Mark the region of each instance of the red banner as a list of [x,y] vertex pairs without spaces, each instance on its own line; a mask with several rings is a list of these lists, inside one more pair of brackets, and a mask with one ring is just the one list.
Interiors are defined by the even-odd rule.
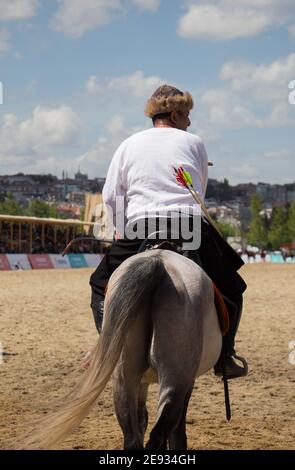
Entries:
[[33,269],[53,269],[54,267],[49,255],[45,254],[29,254],[28,257]]
[[11,270],[11,268],[7,258],[5,254],[0,254],[0,270]]

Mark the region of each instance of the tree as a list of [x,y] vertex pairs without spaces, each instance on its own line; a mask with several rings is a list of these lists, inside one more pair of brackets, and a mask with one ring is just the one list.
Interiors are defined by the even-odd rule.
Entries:
[[258,195],[254,195],[251,199],[251,220],[247,237],[249,243],[260,248],[266,247],[267,242],[267,233],[265,220],[263,216],[261,216],[262,205],[260,197]]
[[45,184],[58,181],[57,180],[57,177],[53,175],[49,174],[43,175],[45,174],[39,175],[40,174],[34,175],[35,174],[30,174],[26,176],[28,176],[34,181],[38,183],[39,184]]
[[270,228],[268,235],[268,239],[272,249],[279,249],[282,244],[290,242],[289,221],[288,212],[286,208],[279,207],[275,207],[273,210]]
[[295,242],[295,201],[290,208],[289,210],[288,217],[288,224],[289,236],[290,242]]
[[33,199],[30,203],[29,209],[27,215],[42,218],[56,218],[57,216],[57,211],[56,206],[52,206],[50,205],[46,202],[41,200],[35,199]]
[[1,214],[12,215],[23,215],[23,210],[20,204],[16,201],[11,193],[8,193],[4,199],[4,201],[0,203],[0,212]]
[[220,185],[220,198],[222,201],[226,201],[231,199],[232,197],[232,189],[230,185],[229,186],[229,181],[225,178],[223,182]]
[[240,230],[233,225],[229,224],[231,223],[216,222],[217,227],[225,238],[239,236],[239,234]]

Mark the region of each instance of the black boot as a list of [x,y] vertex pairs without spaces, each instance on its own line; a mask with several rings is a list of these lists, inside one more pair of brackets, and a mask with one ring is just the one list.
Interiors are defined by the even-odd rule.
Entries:
[[[247,375],[248,371],[248,366],[246,360],[242,357],[236,355],[234,347],[235,341],[235,337],[239,324],[242,312],[242,295],[240,295],[238,299],[234,299],[236,300],[235,304],[224,299],[228,308],[230,316],[230,328],[227,334],[223,338],[222,350],[219,359],[214,367],[215,375],[223,377],[224,368],[227,379],[239,378]],[[234,359],[238,360],[243,364],[241,366],[237,364]]]
[[92,308],[93,315],[96,327],[97,330],[99,334],[101,334],[103,318],[104,306],[104,302],[103,300],[99,300],[92,298],[95,296],[92,296],[91,308]]

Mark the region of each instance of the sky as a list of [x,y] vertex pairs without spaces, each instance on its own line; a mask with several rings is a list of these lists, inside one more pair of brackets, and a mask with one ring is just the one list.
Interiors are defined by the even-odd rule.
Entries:
[[248,182],[291,183],[295,180],[295,0],[11,0],[0,0],[0,79],[3,89],[3,102],[0,106],[0,174],[29,173],[51,173],[60,177],[64,169],[71,177],[79,168],[91,178],[105,176],[114,151],[123,140],[135,132],[151,127],[151,121],[143,115],[145,102],[157,87],[164,83],[172,84],[193,95],[195,106],[191,113],[191,125],[188,131],[197,134],[203,139],[209,158],[215,165],[209,169],[209,177],[221,180],[226,178],[233,184]]

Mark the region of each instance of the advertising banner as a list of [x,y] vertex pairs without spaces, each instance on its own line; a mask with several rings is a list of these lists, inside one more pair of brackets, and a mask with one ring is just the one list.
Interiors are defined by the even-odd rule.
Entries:
[[80,268],[87,267],[87,264],[85,258],[83,254],[76,254],[72,253],[67,255],[69,261],[72,268]]
[[24,254],[6,254],[9,263],[12,270],[19,270],[19,269],[23,270],[32,269],[31,265],[28,258],[28,255]]
[[85,259],[88,266],[89,267],[93,268],[97,268],[104,256],[103,254],[84,254]]
[[53,267],[54,267],[49,255],[47,254],[29,254],[28,257],[33,269],[53,269]]
[[11,268],[8,260],[6,255],[4,254],[0,254],[0,270],[11,270]]
[[55,254],[51,254],[53,255],[49,255],[53,265],[55,269],[67,269],[71,268],[71,266],[67,256],[62,257],[61,255]]

